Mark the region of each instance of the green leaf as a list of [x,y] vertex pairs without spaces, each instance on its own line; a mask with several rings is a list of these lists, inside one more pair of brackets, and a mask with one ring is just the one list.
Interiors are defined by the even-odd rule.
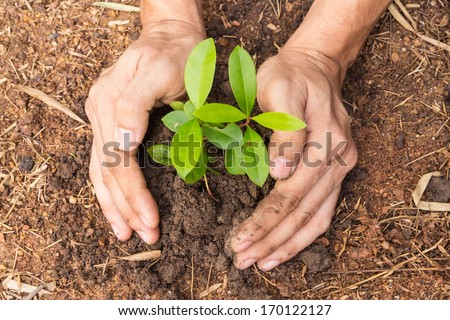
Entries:
[[212,123],[237,122],[241,120],[246,119],[246,115],[236,108],[230,105],[218,103],[214,103],[210,104],[207,104],[201,107],[194,112],[194,115],[201,120]]
[[235,148],[240,146],[243,139],[243,135],[241,129],[234,123],[229,123],[225,128],[221,129],[216,127],[212,127],[205,125],[202,127],[203,133],[206,136],[207,140],[217,147],[224,150],[229,149]]
[[247,51],[239,46],[237,46],[230,55],[229,62],[229,77],[232,90],[241,110],[248,116],[251,112],[254,106],[256,95],[256,69],[253,60]]
[[193,113],[196,109],[192,102],[191,101],[187,101],[184,106],[184,111],[186,115],[186,117],[190,120],[194,119],[195,118],[193,114]]
[[201,129],[197,119],[194,119],[187,122],[179,128],[179,131],[174,136],[170,148],[170,159],[178,174],[183,178],[185,177],[194,169],[198,162],[202,153],[203,147],[203,139]]
[[178,131],[182,125],[186,123],[188,119],[185,114],[184,111],[173,111],[163,116],[162,121],[166,127],[170,130],[174,132],[178,132]]
[[261,187],[262,187],[267,178],[269,174],[269,158],[268,153],[263,140],[259,134],[248,126],[244,136],[242,149],[243,159],[243,166],[249,178],[256,184]]
[[185,104],[182,102],[178,101],[174,101],[170,103],[170,105],[174,110],[178,111],[182,111],[184,108]]
[[306,123],[296,117],[286,113],[276,112],[266,112],[251,118],[256,122],[260,124],[265,127],[275,130],[284,131],[294,131],[306,128]]
[[207,152],[203,149],[199,160],[196,165],[183,179],[187,184],[194,184],[204,176],[206,172],[208,163],[208,156]]
[[227,172],[233,175],[241,175],[246,173],[246,171],[244,167],[242,167],[242,161],[243,159],[241,147],[237,147],[232,149],[226,150],[225,155],[225,165]]
[[208,38],[197,45],[192,51],[189,56],[186,64],[184,81],[187,93],[194,106],[197,108],[201,107],[205,102],[212,86],[215,71],[216,57],[216,50],[213,38]]
[[170,147],[166,144],[158,144],[150,147],[147,151],[150,157],[156,162],[163,165],[169,166],[171,165],[170,154]]

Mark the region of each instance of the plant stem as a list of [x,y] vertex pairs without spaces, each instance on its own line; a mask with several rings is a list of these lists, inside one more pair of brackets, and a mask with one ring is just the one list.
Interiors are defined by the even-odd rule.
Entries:
[[248,126],[251,120],[251,117],[247,117],[246,121],[245,122],[245,123],[239,125],[240,129],[241,128]]
[[206,174],[204,176],[205,185],[208,193],[214,201],[219,202],[219,200],[213,196],[213,195],[209,187],[209,186]]

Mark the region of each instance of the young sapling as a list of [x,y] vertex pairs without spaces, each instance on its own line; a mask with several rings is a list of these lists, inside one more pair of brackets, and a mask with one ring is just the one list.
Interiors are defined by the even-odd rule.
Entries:
[[228,66],[229,78],[233,94],[239,107],[221,103],[208,103],[207,99],[212,87],[216,64],[216,49],[213,39],[209,38],[198,44],[189,55],[185,70],[184,82],[189,100],[185,103],[177,101],[171,103],[172,111],[163,117],[162,121],[167,128],[175,133],[170,144],[158,144],[148,148],[148,153],[154,161],[163,165],[173,166],[176,170],[178,175],[188,184],[192,184],[204,177],[208,168],[209,160],[205,145],[206,141],[224,151],[224,162],[227,172],[233,175],[241,175],[245,174],[256,184],[261,187],[269,176],[269,157],[267,149],[262,138],[250,125],[252,120],[269,129],[284,131],[295,131],[305,128],[306,124],[301,120],[289,114],[277,112],[267,112],[251,117],[251,113],[254,107],[256,98],[256,69],[252,58],[246,50],[238,45],[231,53]]

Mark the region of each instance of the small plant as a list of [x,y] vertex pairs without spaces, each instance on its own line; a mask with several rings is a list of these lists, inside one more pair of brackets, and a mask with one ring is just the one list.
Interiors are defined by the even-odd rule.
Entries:
[[148,153],[155,162],[174,167],[181,178],[188,184],[193,184],[204,176],[208,168],[209,158],[205,146],[206,141],[225,152],[225,168],[230,174],[237,175],[247,174],[251,181],[259,186],[263,185],[269,174],[269,158],[267,150],[262,138],[249,124],[254,121],[269,129],[285,131],[293,131],[305,128],[305,123],[292,115],[276,112],[268,112],[251,117],[256,97],[256,71],[254,62],[248,52],[239,46],[234,49],[229,58],[229,75],[231,87],[239,108],[227,104],[206,102],[208,96],[212,87],[216,63],[216,50],[213,39],[209,38],[198,44],[193,50],[188,58],[185,71],[185,85],[189,100],[185,103],[177,101],[170,104],[173,110],[162,118],[164,125],[175,134],[170,145],[164,144],[154,145],[148,149]]

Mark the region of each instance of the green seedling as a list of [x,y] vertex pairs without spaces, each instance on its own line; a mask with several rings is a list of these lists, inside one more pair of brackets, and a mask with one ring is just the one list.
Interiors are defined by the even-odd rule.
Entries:
[[262,138],[250,125],[252,121],[270,129],[284,131],[295,131],[307,127],[303,121],[289,114],[277,112],[267,112],[252,117],[251,114],[255,104],[256,96],[256,70],[254,62],[248,52],[238,45],[232,52],[229,59],[229,79],[234,96],[239,107],[221,103],[208,103],[207,99],[212,87],[216,64],[216,50],[213,39],[209,38],[198,44],[193,50],[187,60],[184,82],[189,100],[185,103],[177,101],[170,104],[173,110],[163,117],[162,121],[167,128],[175,133],[170,145],[164,144],[154,145],[148,149],[148,153],[155,162],[174,167],[181,178],[187,183],[192,184],[204,177],[208,168],[209,160],[205,145],[208,142],[220,149],[224,150],[225,157],[224,161],[226,170],[233,175],[241,175],[246,174],[257,186],[262,186],[269,175],[269,155]]

